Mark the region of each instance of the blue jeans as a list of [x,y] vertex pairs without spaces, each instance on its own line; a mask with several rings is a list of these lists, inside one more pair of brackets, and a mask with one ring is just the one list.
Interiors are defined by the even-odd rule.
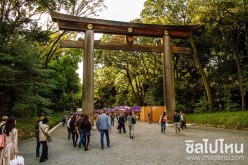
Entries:
[[108,129],[106,130],[100,130],[101,140],[100,138],[101,145],[101,149],[104,149],[104,133],[106,135],[107,145],[109,147],[110,147],[110,143],[109,134],[109,130]]
[[166,123],[161,122],[161,132],[165,132],[166,124]]
[[36,157],[39,157],[40,155],[40,142],[38,137],[36,137]]
[[84,136],[83,131],[81,131],[79,132],[80,136],[80,140],[78,146],[79,147],[81,147],[82,143],[84,147],[85,145],[85,140]]

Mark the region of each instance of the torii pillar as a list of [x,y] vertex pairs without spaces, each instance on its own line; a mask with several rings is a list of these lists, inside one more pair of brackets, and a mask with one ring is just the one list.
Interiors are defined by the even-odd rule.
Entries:
[[82,108],[82,112],[88,115],[89,115],[90,119],[92,122],[93,124],[94,117],[93,119],[94,107],[94,31],[92,30],[86,30],[85,35],[85,47],[84,51],[83,70],[83,95]]
[[171,43],[169,33],[168,31],[165,31],[164,35],[162,39],[163,47],[162,59],[163,65],[163,71],[164,97],[164,104],[167,117],[167,121],[168,123],[172,123],[173,121],[174,112],[176,107],[175,99],[175,95],[174,76],[174,69],[172,64],[172,60]]

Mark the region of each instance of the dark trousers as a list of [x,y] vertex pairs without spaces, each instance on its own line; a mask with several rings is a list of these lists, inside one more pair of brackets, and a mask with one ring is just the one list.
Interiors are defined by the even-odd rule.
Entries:
[[185,128],[186,130],[186,122],[185,121],[181,121],[181,126],[183,130]]
[[84,134],[84,140],[85,138],[84,145],[87,149],[90,142],[90,135],[88,135]]
[[78,136],[77,132],[72,132],[72,136],[73,146],[76,147],[77,146]]
[[64,126],[66,122],[66,120],[62,120],[62,125]]
[[111,125],[114,126],[114,118],[111,118]]
[[44,159],[48,160],[48,148],[47,141],[42,141],[40,142],[42,145],[42,151],[40,159],[40,162],[42,162],[46,160]]
[[39,137],[36,137],[36,157],[39,157],[40,155],[40,144]]
[[126,133],[125,126],[125,124],[123,123],[118,124],[120,125],[119,128],[119,133],[121,133],[121,129],[123,129],[123,132]]

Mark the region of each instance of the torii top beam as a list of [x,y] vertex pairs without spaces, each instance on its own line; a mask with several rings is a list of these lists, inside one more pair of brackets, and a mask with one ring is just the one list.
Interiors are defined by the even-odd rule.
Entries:
[[50,12],[53,21],[58,23],[59,29],[62,30],[77,31],[81,31],[92,30],[97,33],[111,34],[115,34],[135,36],[159,37],[161,37],[164,35],[170,35],[170,37],[175,38],[188,38],[192,36],[192,31],[198,30],[199,26],[200,25],[163,25],[147,24],[133,23],[114,21],[97,19],[80,17],[62,14],[54,12]]

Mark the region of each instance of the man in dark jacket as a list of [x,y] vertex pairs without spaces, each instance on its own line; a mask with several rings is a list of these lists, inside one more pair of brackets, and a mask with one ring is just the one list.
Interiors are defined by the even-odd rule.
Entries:
[[44,114],[41,114],[39,117],[39,118],[36,123],[35,126],[36,140],[36,158],[39,159],[40,155],[40,147],[39,132],[39,128],[42,123],[44,116]]
[[174,121],[176,132],[179,131],[180,133],[180,125],[181,119],[180,115],[177,110],[175,110],[174,115]]
[[118,120],[119,128],[119,133],[121,133],[121,129],[123,128],[123,132],[126,133],[125,126],[125,122],[126,122],[125,117],[122,112],[121,115],[120,115]]
[[83,131],[82,126],[84,119],[84,114],[82,113],[81,112],[80,117],[77,121],[77,125],[76,123],[77,127],[77,131],[80,137],[80,140],[78,146],[80,149],[82,147],[82,143],[84,147],[85,145],[84,140],[85,142]]

